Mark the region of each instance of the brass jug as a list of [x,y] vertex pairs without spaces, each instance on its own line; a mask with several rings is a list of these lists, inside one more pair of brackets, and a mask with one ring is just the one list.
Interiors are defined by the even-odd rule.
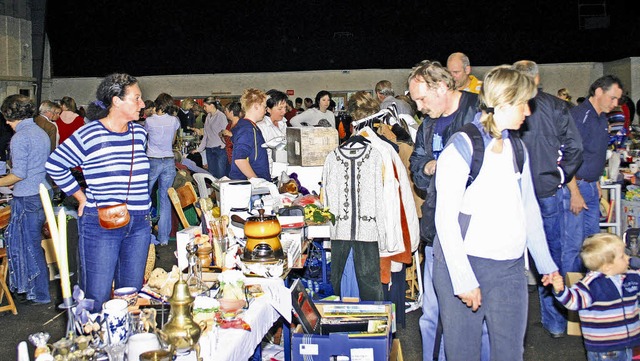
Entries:
[[180,273],[179,281],[174,286],[173,293],[169,301],[171,307],[169,319],[158,333],[163,342],[170,345],[170,351],[173,353],[182,353],[192,350],[196,350],[196,359],[200,361],[200,349],[198,341],[202,333],[206,327],[206,323],[199,324],[194,321],[192,315],[192,306],[194,299],[189,292],[187,284]]

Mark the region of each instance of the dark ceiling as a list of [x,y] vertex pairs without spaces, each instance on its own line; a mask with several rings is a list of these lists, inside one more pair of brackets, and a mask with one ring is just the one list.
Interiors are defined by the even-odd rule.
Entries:
[[[467,53],[473,65],[496,65],[526,58],[540,63],[606,61],[640,55],[640,38],[638,34],[639,12],[630,11],[630,1],[595,1],[604,4],[611,23],[607,28],[579,29],[579,4],[594,0],[573,0],[553,2],[544,0],[500,2],[474,1],[388,0],[382,4],[354,5],[347,1],[313,0],[279,2],[238,1],[225,3],[199,0],[186,2],[164,1],[105,1],[58,0],[48,1],[46,27],[51,46],[53,76],[102,76],[114,71],[143,75],[318,70],[329,69],[408,68],[423,59],[433,59],[445,62],[450,52],[461,51]],[[594,9],[582,7],[582,14],[587,14]]]

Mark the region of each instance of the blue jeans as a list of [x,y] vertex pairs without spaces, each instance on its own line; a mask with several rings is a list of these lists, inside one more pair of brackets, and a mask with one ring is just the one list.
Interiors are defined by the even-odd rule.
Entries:
[[633,353],[631,348],[627,348],[623,350],[604,352],[599,352],[587,351],[587,357],[588,361],[632,361]]
[[206,154],[208,170],[215,178],[220,178],[227,175],[227,156],[225,148],[206,148]]
[[[437,298],[433,283],[433,247],[425,245],[424,256],[423,288],[422,303],[422,314],[419,320],[419,325],[422,337],[423,357],[423,361],[430,361],[434,360],[434,350],[436,343],[436,334],[439,318],[439,311]],[[481,361],[488,361],[490,354],[489,340],[486,323],[483,323]],[[438,361],[445,361],[446,359],[444,348],[444,337],[441,337],[438,355]]]
[[125,227],[109,230],[102,228],[99,224],[96,208],[84,208],[84,214],[78,219],[80,267],[80,286],[84,290],[86,298],[95,300],[93,312],[100,312],[104,302],[110,299],[113,281],[115,281],[115,288],[126,287],[135,287],[139,290],[142,286],[150,239],[151,223],[148,211],[130,211],[130,222]]
[[481,359],[482,345],[483,322],[486,322],[489,336],[491,360],[522,360],[524,351],[524,338],[527,322],[528,296],[524,262],[524,258],[502,261],[468,256],[472,268],[479,283],[482,294],[482,305],[475,313],[454,295],[449,273],[441,248],[436,240],[434,248],[433,283],[437,293],[443,327],[446,356],[448,360],[462,360],[469,361]]
[[49,290],[49,275],[43,248],[41,247],[42,237],[42,229],[45,219],[42,202],[39,195],[31,195],[33,196],[15,197],[10,201],[11,210],[10,221],[5,233],[7,252],[9,263],[9,280],[11,292],[26,293],[26,299],[41,303],[47,303],[51,301]]
[[600,218],[599,197],[598,193],[597,182],[589,182],[582,180],[578,180],[577,183],[580,192],[588,208],[581,211],[578,215],[574,215],[570,210],[570,193],[567,187],[563,188],[565,230],[564,234],[565,240],[563,244],[562,260],[558,265],[563,273],[570,272],[585,272],[579,255],[584,239],[592,235],[600,232],[599,222]]
[[[149,192],[151,193],[156,182],[158,180],[159,210],[158,233],[157,238],[160,244],[167,244],[169,240],[172,226],[171,221],[171,212],[172,206],[167,191],[173,184],[176,174],[175,159],[171,158],[165,159],[149,158],[150,163],[149,184]],[[152,199],[155,196],[151,194]]]
[[[422,300],[422,314],[419,320],[419,325],[422,338],[423,361],[432,361],[436,342],[436,334],[439,317],[439,309],[435,291],[433,285],[432,273],[433,267],[433,247],[429,246],[425,246],[424,253],[423,291]],[[441,337],[440,342],[438,361],[445,361],[444,343]]]
[[[560,274],[564,276],[564,269],[562,264],[563,254],[565,250],[563,236],[565,232],[564,227],[563,196],[563,189],[559,188],[554,196],[543,198],[539,198],[538,201],[543,221],[543,225],[549,249],[553,260],[558,265]],[[551,286],[543,286],[540,282],[542,276],[535,272],[538,283],[538,292],[540,301],[541,313],[541,321],[544,328],[552,333],[564,333],[566,330],[567,321],[565,316],[566,312],[563,306],[558,303],[553,294]]]

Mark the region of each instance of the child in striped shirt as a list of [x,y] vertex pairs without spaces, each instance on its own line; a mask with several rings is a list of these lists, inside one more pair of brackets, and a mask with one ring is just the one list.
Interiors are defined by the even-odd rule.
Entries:
[[640,344],[640,327],[638,301],[640,289],[640,272],[629,269],[629,256],[625,254],[625,245],[621,238],[616,235],[608,233],[600,233],[587,238],[582,246],[581,257],[585,266],[590,270],[584,278],[569,288],[564,285],[562,276],[555,276],[552,281],[557,300],[570,310],[578,310],[580,318],[585,347],[587,351],[588,360],[632,360],[632,349]]

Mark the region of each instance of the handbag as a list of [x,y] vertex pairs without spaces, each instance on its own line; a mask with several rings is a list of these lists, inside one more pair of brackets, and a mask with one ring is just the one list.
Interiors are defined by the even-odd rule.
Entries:
[[134,154],[134,132],[132,127],[130,124],[130,129],[132,133],[132,141],[131,162],[128,186],[125,202],[113,205],[102,207],[98,207],[98,217],[100,226],[105,229],[117,229],[126,226],[130,220],[130,215],[127,208],[127,203],[131,180]]
[[100,226],[105,229],[115,229],[123,227],[127,225],[130,220],[130,216],[127,207],[127,203],[122,203],[104,207],[98,208],[98,212],[99,222]]

